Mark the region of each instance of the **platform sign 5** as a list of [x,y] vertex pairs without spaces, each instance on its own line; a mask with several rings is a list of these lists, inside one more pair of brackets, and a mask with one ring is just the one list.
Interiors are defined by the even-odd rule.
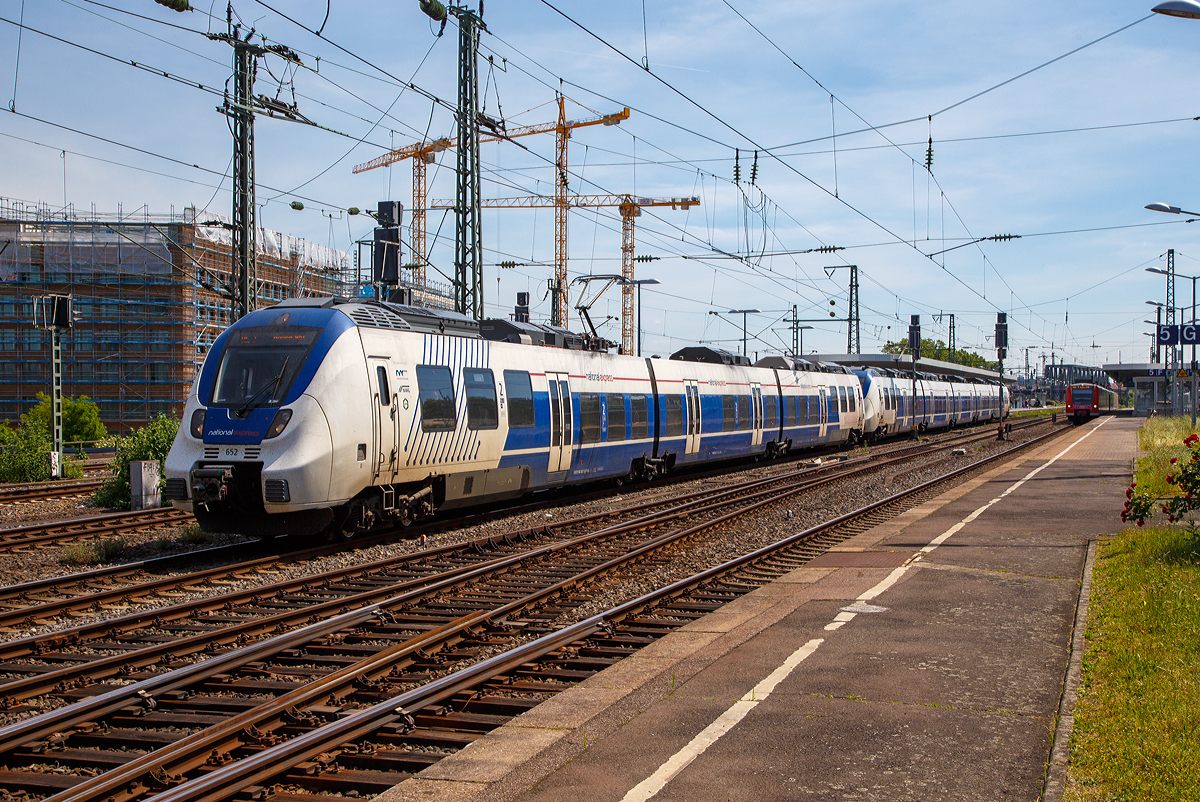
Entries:
[[1176,325],[1170,325],[1162,324],[1157,327],[1156,343],[1160,345],[1177,345],[1180,341],[1180,327]]
[[1181,344],[1192,344],[1190,345],[1200,344],[1200,325],[1194,324],[1184,324],[1179,327],[1179,340]]

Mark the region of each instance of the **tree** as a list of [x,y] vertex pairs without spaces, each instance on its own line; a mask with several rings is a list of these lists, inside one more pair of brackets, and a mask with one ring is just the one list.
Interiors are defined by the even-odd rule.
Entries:
[[[983,370],[994,371],[998,369],[998,362],[990,362],[983,357],[973,352],[955,348],[952,355],[945,341],[927,339],[923,338],[921,344],[921,357],[930,359],[959,364],[964,366]],[[882,349],[883,353],[908,355],[910,352],[907,340],[887,342]]]
[[[86,396],[75,398],[63,397],[63,442],[89,442],[99,440],[107,436],[107,431],[100,418],[98,405]],[[51,432],[53,427],[51,398],[41,392],[37,392],[38,404],[22,418],[33,422],[44,431]]]

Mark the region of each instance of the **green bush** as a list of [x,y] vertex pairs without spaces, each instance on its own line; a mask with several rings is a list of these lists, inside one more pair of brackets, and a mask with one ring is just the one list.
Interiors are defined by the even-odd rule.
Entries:
[[[115,455],[109,466],[113,474],[93,496],[93,501],[100,506],[111,507],[129,507],[131,500],[130,461],[158,460],[160,464],[167,456],[179,426],[179,420],[167,415],[160,415],[145,426],[117,439]],[[160,494],[165,487],[165,476],[160,478]]]
[[[100,418],[98,405],[86,396],[76,398],[63,397],[63,438],[65,442],[91,442],[100,440],[107,436],[107,431]],[[35,420],[46,432],[52,432],[52,402],[49,396],[39,391],[36,396],[40,402],[22,418],[25,420]]]
[[[15,428],[0,424],[0,482],[28,482],[43,481],[50,478],[49,453],[52,447],[50,434],[38,419],[26,415],[22,417],[20,425]],[[73,478],[82,477],[82,467],[68,456],[65,463],[66,475]]]

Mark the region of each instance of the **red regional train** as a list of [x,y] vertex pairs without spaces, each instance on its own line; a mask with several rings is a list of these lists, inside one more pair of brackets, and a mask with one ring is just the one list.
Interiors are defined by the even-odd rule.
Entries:
[[1072,384],[1067,389],[1065,399],[1065,412],[1077,424],[1083,423],[1092,417],[1114,411],[1118,407],[1117,395],[1114,391],[1096,384]]

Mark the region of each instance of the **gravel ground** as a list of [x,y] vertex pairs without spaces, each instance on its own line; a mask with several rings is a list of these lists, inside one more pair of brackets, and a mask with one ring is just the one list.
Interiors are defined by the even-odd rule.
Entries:
[[[647,561],[628,574],[619,574],[598,582],[590,601],[570,618],[584,617],[659,586],[765,545],[832,517],[939,475],[948,460],[960,466],[1045,432],[1044,426],[1030,430],[1014,432],[1012,442],[1004,444],[988,441],[968,447],[968,457],[939,455],[922,459],[918,465],[886,469],[863,479],[806,492],[673,546],[661,560]],[[797,462],[769,462],[734,471],[720,478],[709,477],[670,486],[653,484],[616,489],[606,498],[566,504],[553,510],[512,515],[497,513],[481,524],[427,537],[428,548],[547,525],[562,520],[700,490],[716,489],[729,483],[796,470]],[[191,598],[224,594],[275,582],[418,552],[424,548],[414,539],[343,551],[325,558],[287,563],[279,569],[247,577],[244,581],[163,598],[145,607],[166,607]],[[123,535],[124,549],[117,562],[133,561],[240,541],[237,536],[214,536],[210,542],[191,542],[198,533],[193,523]],[[0,568],[8,585],[93,568],[68,564],[69,546],[52,546],[24,552],[0,554]],[[0,528],[105,512],[82,497],[0,505]],[[109,609],[101,613],[66,616],[35,628],[0,634],[0,641],[111,619],[131,610]]]

